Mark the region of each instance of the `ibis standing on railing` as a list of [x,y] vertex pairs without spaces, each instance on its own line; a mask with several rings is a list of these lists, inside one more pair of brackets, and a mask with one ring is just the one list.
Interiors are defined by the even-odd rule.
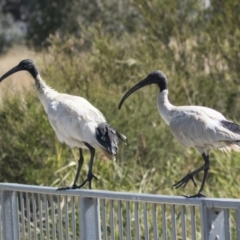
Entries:
[[204,173],[200,189],[197,194],[187,197],[205,197],[202,193],[210,165],[209,158],[210,150],[214,148],[224,151],[232,151],[230,150],[240,151],[240,127],[239,125],[228,120],[220,113],[212,109],[201,106],[175,106],[170,103],[168,99],[168,90],[167,79],[162,71],[157,70],[151,73],[144,79],[134,86],[124,95],[119,104],[119,110],[127,97],[137,90],[147,85],[156,84],[160,90],[157,100],[158,111],[163,119],[170,128],[173,135],[181,144],[187,147],[195,147],[203,157],[204,165],[196,170],[189,173],[174,185],[175,188],[184,187],[191,179],[196,187],[194,176],[200,172],[204,170]]
[[[27,59],[22,61],[15,67],[10,70],[0,78],[0,82],[12,74],[24,70],[29,72],[32,76],[34,78],[39,98],[48,116],[49,121],[56,134],[59,141],[64,142],[71,147],[78,147],[80,156],[78,163],[78,167],[72,187],[59,188],[59,190],[82,188],[88,181],[90,190],[91,188],[91,182],[93,178],[98,179],[93,175],[92,170],[95,153],[95,148],[99,148],[109,157],[114,159],[118,151],[118,145],[119,139],[125,142],[126,138],[125,136],[106,123],[106,121],[102,113],[82,97],[59,93],[48,86],[42,79],[37,68],[32,60]],[[89,169],[86,180],[82,184],[78,186],[77,183],[80,171],[84,161],[82,149],[88,149],[90,152],[90,156]]]

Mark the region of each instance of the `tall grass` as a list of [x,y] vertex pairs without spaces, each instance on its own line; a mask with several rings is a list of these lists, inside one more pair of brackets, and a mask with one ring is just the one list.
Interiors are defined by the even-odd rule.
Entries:
[[[207,26],[201,17],[198,22],[193,18],[183,17],[179,11],[174,12],[170,15],[163,11],[160,16],[153,14],[155,7],[148,5],[142,0],[133,1],[141,12],[146,28],[138,30],[131,34],[126,33],[119,36],[110,35],[105,32],[100,24],[96,24],[82,30],[80,38],[69,36],[62,37],[55,35],[50,38],[51,46],[37,63],[41,70],[41,74],[48,84],[59,91],[81,96],[88,99],[91,103],[103,112],[108,122],[129,137],[126,145],[120,144],[120,151],[115,162],[108,160],[98,151],[96,157],[93,170],[99,179],[93,183],[93,188],[121,191],[130,191],[177,195],[194,193],[198,190],[190,183],[183,189],[173,190],[172,185],[189,172],[203,164],[201,156],[193,149],[186,149],[176,142],[169,129],[160,117],[156,108],[157,87],[151,86],[145,88],[132,95],[124,104],[120,112],[118,108],[118,103],[125,92],[132,86],[153,70],[160,69],[165,73],[169,81],[169,98],[172,103],[178,105],[186,105],[191,104],[208,106],[220,111],[228,118],[236,121],[240,119],[240,107],[238,103],[239,89],[239,72],[235,67],[239,57],[235,49],[237,39],[234,33],[232,39],[227,33],[225,38],[216,40],[216,35],[219,31],[219,27],[212,20]],[[0,180],[4,181],[59,186],[71,185],[75,174],[78,157],[78,149],[72,149],[58,142],[33,88],[21,94],[17,94],[13,97],[8,95],[4,96],[0,114],[1,131],[0,138],[1,145],[0,160]],[[214,150],[210,157],[211,167],[204,193],[210,197],[239,197],[239,173],[238,154],[234,153],[227,155]],[[85,162],[80,178],[81,182],[86,176],[88,167],[89,153],[84,151]],[[202,175],[198,175],[196,180],[200,184]],[[156,7],[161,7],[156,0]],[[214,16],[216,22],[219,15]],[[225,34],[228,30],[224,28]]]
[[[239,97],[240,85],[239,50],[239,4],[236,0],[220,3],[214,0],[210,8],[205,9],[195,1],[181,2],[171,1],[159,1],[133,0],[132,3],[139,13],[142,23],[136,26],[132,33],[114,34],[105,33],[103,25],[94,23],[85,28],[81,25],[81,37],[52,35],[49,40],[51,47],[46,51],[36,54],[28,51],[17,54],[14,49],[0,59],[1,75],[24,58],[33,58],[47,83],[60,92],[82,96],[103,112],[108,122],[128,137],[127,145],[120,144],[116,161],[107,160],[101,152],[97,150],[93,171],[99,180],[93,180],[93,188],[109,190],[172,195],[193,194],[198,190],[190,182],[186,187],[175,190],[172,185],[188,173],[203,164],[202,158],[195,149],[187,149],[179,144],[172,135],[169,128],[159,116],[156,106],[156,100],[159,89],[155,86],[150,86],[138,91],[127,100],[119,112],[118,107],[119,100],[127,90],[153,70],[160,69],[166,74],[169,82],[169,100],[176,105],[201,105],[213,108],[223,113],[227,118],[240,123],[240,112]],[[58,142],[39,101],[31,78],[27,74],[16,73],[11,80],[7,79],[0,85],[1,100],[0,111],[0,181],[55,186],[70,186],[75,176],[78,158],[78,151]],[[204,192],[209,197],[217,197],[240,198],[240,180],[239,153],[224,154],[216,150],[210,154],[210,170]],[[84,150],[85,161],[80,176],[79,183],[85,179],[88,170],[89,152]],[[202,177],[202,173],[195,177],[199,187]]]

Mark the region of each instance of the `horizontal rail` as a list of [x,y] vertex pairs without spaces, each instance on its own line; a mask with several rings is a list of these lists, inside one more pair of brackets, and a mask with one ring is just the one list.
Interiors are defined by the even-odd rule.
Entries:
[[147,194],[132,193],[122,192],[117,192],[101,190],[91,190],[77,189],[73,190],[57,191],[57,188],[51,187],[40,186],[28,185],[16,184],[0,183],[0,190],[17,191],[24,192],[56,195],[67,196],[79,196],[84,197],[104,199],[117,200],[122,200],[136,202],[140,202],[138,201],[145,202],[154,203],[169,204],[182,205],[195,206],[199,206],[203,204],[207,207],[212,208],[240,209],[240,199],[220,198],[187,198],[180,196],[174,196]]
[[90,190],[80,189],[60,191],[52,187],[36,186],[7,183],[0,183],[0,239],[12,240],[39,239],[53,240],[60,239],[83,239],[87,240],[98,239],[137,239],[141,238],[150,239],[177,239],[180,235],[183,240],[188,239],[195,239],[201,235],[201,239],[206,240],[215,239],[232,240],[231,236],[236,236],[240,240],[239,219],[240,200],[236,199],[210,198],[188,198],[180,196],[169,196],[153,194],[143,194],[127,192],[117,192],[98,190]]

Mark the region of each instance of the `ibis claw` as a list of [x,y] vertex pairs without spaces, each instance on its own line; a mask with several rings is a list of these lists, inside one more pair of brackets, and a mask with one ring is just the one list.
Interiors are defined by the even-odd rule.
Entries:
[[197,194],[188,196],[189,195],[182,195],[183,197],[190,198],[206,198],[206,195],[205,195],[200,192],[198,193]]
[[61,191],[70,190],[72,188],[70,187],[60,187],[62,188],[57,188],[56,191]]
[[182,186],[185,187],[189,181],[189,180],[193,180],[192,181],[195,187],[197,187],[197,185],[194,179],[193,175],[189,174],[188,174],[179,181],[172,186],[176,189],[177,189]]
[[57,188],[56,192],[57,191],[62,191],[74,189],[78,188],[78,187],[75,183],[70,187],[65,187]]
[[77,188],[82,188],[88,181],[89,183],[89,189],[91,189],[91,182],[93,178],[97,180],[99,179],[91,172],[89,172],[87,178],[81,185],[77,186]]

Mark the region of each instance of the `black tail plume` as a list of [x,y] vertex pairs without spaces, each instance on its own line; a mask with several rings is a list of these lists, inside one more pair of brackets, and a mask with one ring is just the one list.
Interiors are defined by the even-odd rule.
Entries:
[[100,124],[99,124],[96,130],[96,138],[103,148],[107,150],[109,154],[114,155],[118,153],[118,147],[119,139],[124,142],[125,142],[127,138],[122,134],[116,130],[106,123],[102,123]]

